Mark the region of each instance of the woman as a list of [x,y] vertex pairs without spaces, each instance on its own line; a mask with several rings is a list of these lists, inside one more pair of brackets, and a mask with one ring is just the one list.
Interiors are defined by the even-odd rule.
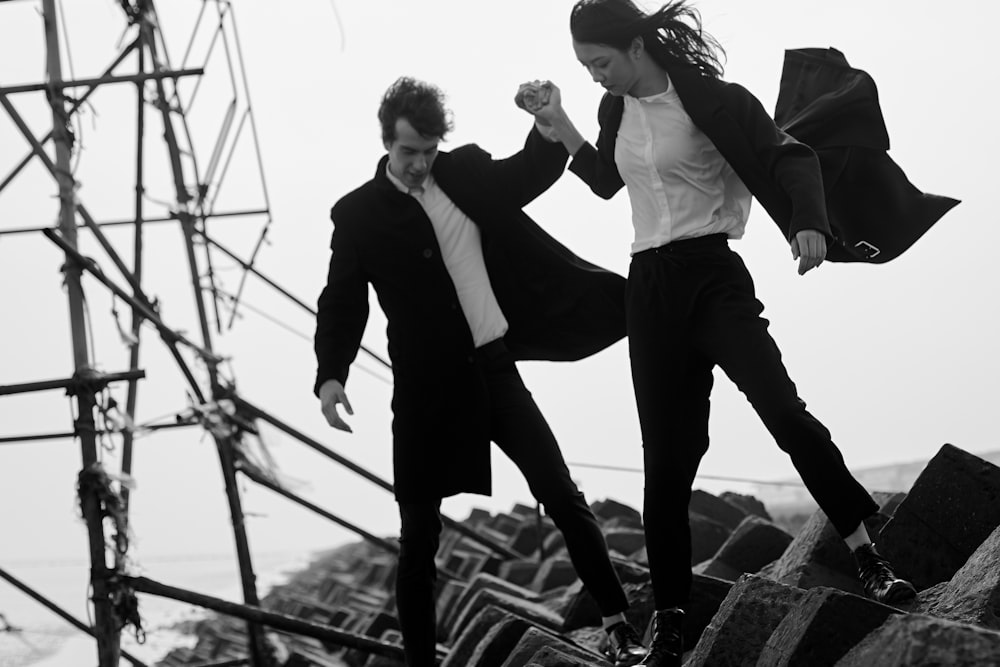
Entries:
[[573,8],[570,23],[576,57],[606,91],[599,108],[600,133],[595,147],[584,141],[563,110],[556,85],[527,91],[522,106],[546,123],[574,157],[569,168],[606,200],[625,186],[631,202],[635,232],[626,301],[631,367],[643,442],[645,475],[644,522],[656,611],[651,649],[643,665],[679,665],[684,648],[680,631],[692,581],[688,505],[698,465],[708,446],[709,398],[715,365],[719,365],[744,393],[781,449],[788,453],[805,484],[855,555],[863,588],[874,600],[895,603],[912,598],[915,592],[874,549],[863,522],[879,508],[849,472],[827,429],[806,410],[771,338],[748,271],[727,240],[742,237],[753,195],[786,231],[800,275],[822,264],[830,236],[819,164],[813,150],[780,131],[755,98],[742,87],[721,81],[720,46],[702,30],[697,12],[680,0],[647,15],[628,0],[581,0]]

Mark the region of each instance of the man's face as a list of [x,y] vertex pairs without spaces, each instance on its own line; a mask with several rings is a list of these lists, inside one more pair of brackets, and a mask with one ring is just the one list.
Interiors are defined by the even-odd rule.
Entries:
[[420,187],[430,171],[438,152],[439,137],[424,137],[414,129],[408,120],[404,118],[399,118],[396,123],[396,138],[392,143],[386,142],[385,147],[388,152],[389,168],[392,174],[398,178],[408,187]]

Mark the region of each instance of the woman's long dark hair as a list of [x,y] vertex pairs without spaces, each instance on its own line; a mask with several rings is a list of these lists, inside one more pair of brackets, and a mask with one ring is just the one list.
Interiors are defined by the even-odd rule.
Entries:
[[721,79],[724,70],[719,56],[724,56],[724,50],[712,36],[702,30],[700,14],[683,0],[673,0],[651,14],[646,14],[630,0],[579,0],[572,9],[570,20],[571,33],[574,40],[581,43],[603,44],[623,51],[628,49],[634,37],[642,37],[646,50],[661,67],[678,64],[694,65],[703,75]]

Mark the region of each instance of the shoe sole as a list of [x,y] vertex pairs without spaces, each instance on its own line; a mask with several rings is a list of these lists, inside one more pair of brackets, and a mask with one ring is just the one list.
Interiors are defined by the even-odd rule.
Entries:
[[617,660],[606,652],[602,652],[602,656],[615,667],[633,667],[645,659],[645,656],[629,656],[621,660]]
[[916,591],[912,585],[903,581],[897,581],[892,584],[883,598],[883,602],[890,604],[896,604],[914,601],[916,595]]

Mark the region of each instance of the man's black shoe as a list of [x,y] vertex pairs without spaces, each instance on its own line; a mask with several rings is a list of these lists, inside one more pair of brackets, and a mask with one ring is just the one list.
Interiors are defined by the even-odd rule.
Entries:
[[639,663],[648,653],[647,649],[642,645],[640,636],[634,627],[629,622],[619,622],[608,630],[609,639],[603,654],[612,662],[615,667],[631,667]]
[[866,596],[878,602],[889,604],[896,604],[908,602],[914,599],[916,595],[915,589],[911,583],[896,576],[887,560],[878,553],[872,543],[857,548],[853,551],[858,570],[858,575],[863,587]]

